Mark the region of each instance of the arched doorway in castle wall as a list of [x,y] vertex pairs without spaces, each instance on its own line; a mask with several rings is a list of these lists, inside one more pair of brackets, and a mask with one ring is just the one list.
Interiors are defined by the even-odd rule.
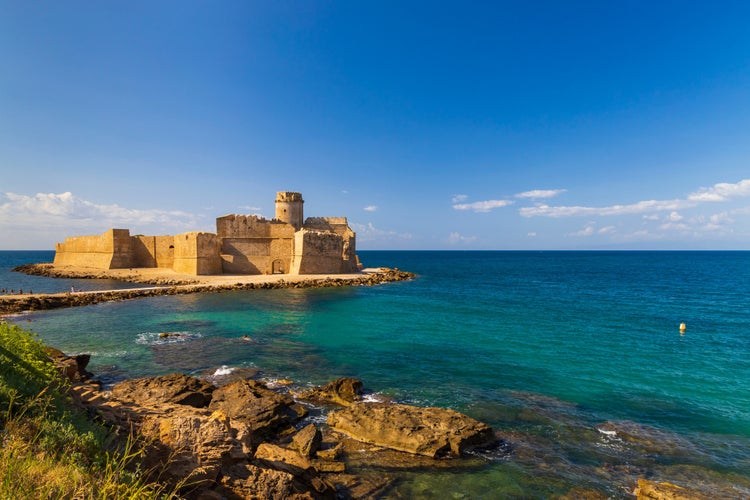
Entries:
[[279,259],[277,259],[272,262],[272,274],[285,274],[284,266],[283,265],[283,261]]

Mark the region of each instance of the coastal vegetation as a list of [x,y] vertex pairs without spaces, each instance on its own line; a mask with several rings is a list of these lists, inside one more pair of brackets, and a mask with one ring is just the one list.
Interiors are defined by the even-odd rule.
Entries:
[[143,499],[169,498],[173,495],[162,485],[146,481],[144,472],[135,467],[139,454],[130,441],[121,444],[108,429],[92,420],[82,411],[75,407],[68,391],[69,383],[50,359],[45,346],[34,334],[17,326],[0,321],[0,424],[2,443],[0,451],[0,499],[38,498]]

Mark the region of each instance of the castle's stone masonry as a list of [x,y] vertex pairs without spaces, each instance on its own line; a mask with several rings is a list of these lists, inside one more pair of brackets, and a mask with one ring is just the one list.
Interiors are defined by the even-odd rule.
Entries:
[[302,194],[294,192],[278,192],[276,199],[276,217],[270,220],[253,215],[225,215],[216,219],[217,233],[191,232],[170,236],[131,236],[128,229],[111,229],[100,235],[71,237],[56,245],[55,265],[107,269],[130,268],[170,268],[179,273],[198,275],[229,274],[323,274],[356,272],[361,268],[356,253],[356,236],[345,217],[312,217],[304,220]]

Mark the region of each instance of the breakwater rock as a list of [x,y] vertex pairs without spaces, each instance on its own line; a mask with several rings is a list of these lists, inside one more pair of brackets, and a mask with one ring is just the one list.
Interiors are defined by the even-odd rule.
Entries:
[[[219,292],[233,290],[277,289],[286,288],[315,288],[357,286],[373,286],[379,284],[413,279],[416,274],[395,269],[382,268],[372,272],[335,277],[296,276],[286,279],[282,277],[268,281],[239,281],[232,283],[222,283],[174,284],[173,280],[157,281],[157,286],[138,288],[68,293],[12,295],[0,295],[0,315],[30,311],[82,306],[105,302],[166,295]],[[31,264],[14,269],[31,274],[46,272],[53,265],[49,264]],[[71,277],[69,276],[52,276],[56,277]]]
[[[201,379],[179,374],[130,380],[116,384],[110,392],[102,392],[98,386],[83,382],[73,385],[74,400],[82,407],[118,431],[123,437],[135,435],[143,452],[141,468],[174,485],[186,485],[180,493],[186,498],[279,498],[302,499],[371,498],[382,496],[390,487],[390,479],[377,471],[432,467],[439,468],[476,466],[477,457],[460,458],[468,443],[488,445],[499,442],[490,427],[454,411],[394,404],[373,403],[374,412],[364,409],[372,404],[356,403],[342,409],[348,422],[359,428],[373,427],[383,433],[390,428],[391,440],[368,447],[369,440],[313,423],[303,424],[309,410],[287,394],[272,390],[260,380],[239,379],[218,388]],[[417,421],[429,430],[436,444],[434,453],[424,453],[421,448],[399,442],[411,439],[403,431]],[[445,444],[456,460],[435,460],[441,454]],[[337,386],[351,386],[351,378],[346,381]],[[361,473],[363,469],[375,470],[374,474]]]

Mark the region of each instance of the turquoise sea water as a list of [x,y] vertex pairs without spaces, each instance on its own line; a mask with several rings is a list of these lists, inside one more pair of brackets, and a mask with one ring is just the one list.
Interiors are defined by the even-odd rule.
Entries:
[[[69,353],[93,352],[90,368],[107,381],[173,372],[210,373],[221,367],[259,367],[267,378],[288,377],[300,385],[323,383],[340,376],[361,377],[367,388],[408,403],[453,408],[491,424],[502,433],[509,446],[477,458],[470,467],[446,472],[403,470],[391,497],[492,498],[547,498],[587,489],[626,499],[639,476],[716,490],[729,497],[750,498],[750,287],[750,252],[359,252],[365,266],[391,266],[419,273],[411,282],[339,289],[263,290],[151,298],[15,316],[12,320],[38,333],[43,340]],[[0,288],[19,288],[24,276],[8,272],[8,262],[49,260],[53,255],[0,252]],[[70,287],[66,282],[35,277],[34,289]],[[157,336],[165,330],[186,334],[166,342]],[[678,332],[681,321],[688,325],[685,334]],[[100,287],[83,281],[77,287]]]

